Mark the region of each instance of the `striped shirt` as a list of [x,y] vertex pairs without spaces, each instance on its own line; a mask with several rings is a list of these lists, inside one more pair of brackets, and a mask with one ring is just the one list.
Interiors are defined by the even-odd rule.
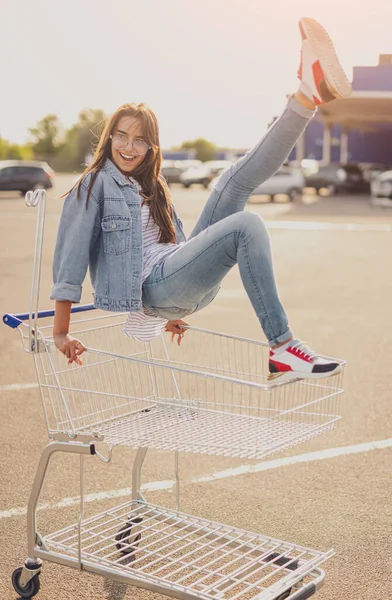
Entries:
[[[142,281],[144,282],[150,274],[154,267],[170,254],[176,251],[179,246],[183,244],[163,243],[159,243],[160,230],[150,214],[150,210],[149,203],[144,203],[141,208],[142,214]],[[167,319],[155,316],[150,313],[147,307],[144,307],[143,311],[129,313],[128,318],[123,328],[123,332],[130,337],[142,341],[149,341],[160,335],[167,323]]]

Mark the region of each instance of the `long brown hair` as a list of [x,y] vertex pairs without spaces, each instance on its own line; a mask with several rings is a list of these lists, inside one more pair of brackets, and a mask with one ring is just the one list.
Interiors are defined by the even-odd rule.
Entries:
[[106,160],[112,158],[110,135],[115,131],[119,120],[123,117],[134,117],[140,121],[144,140],[150,148],[147,152],[144,159],[130,175],[141,185],[143,198],[149,203],[151,216],[160,230],[159,242],[165,243],[169,242],[174,243],[176,235],[173,223],[173,209],[167,185],[160,174],[161,170],[162,156],[159,138],[159,129],[156,117],[152,110],[143,103],[138,104],[130,103],[119,107],[107,121],[95,150],[93,161],[83,173],[77,185],[79,194],[83,179],[88,173],[92,174],[89,182],[87,200],[89,200],[92,187]]

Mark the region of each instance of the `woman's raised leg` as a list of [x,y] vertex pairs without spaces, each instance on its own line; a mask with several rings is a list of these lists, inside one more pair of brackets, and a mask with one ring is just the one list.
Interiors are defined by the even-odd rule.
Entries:
[[283,114],[275,122],[257,145],[228,169],[220,178],[216,186],[213,190],[191,234],[189,240],[209,226],[232,214],[243,210],[253,190],[269,178],[280,168],[298,139],[305,129],[315,112],[306,108],[293,97],[291,97]]
[[332,42],[326,30],[314,19],[304,18],[298,22],[302,40],[300,67],[298,71],[299,89],[294,96],[289,99],[287,107],[280,118],[276,121],[257,145],[222,175],[205,206],[190,237],[194,237],[207,227],[232,214],[243,210],[250,195],[255,188],[274,174],[286,159],[298,139],[315,113],[315,106],[349,96],[351,92],[351,86],[337,56]]
[[[267,338],[272,347],[269,366],[272,377],[291,378],[295,377],[318,378],[338,373],[341,369],[339,362],[323,358],[312,351],[299,339],[292,339],[285,312],[278,297],[272,263],[268,234],[262,221],[258,216],[248,212],[242,212],[248,198],[253,189],[277,170],[306,125],[314,104],[322,104],[338,97],[347,97],[351,91],[351,87],[337,57],[328,33],[313,19],[301,19],[300,24],[302,39],[302,58],[299,73],[301,84],[296,100],[291,98],[285,111],[259,144],[221,177],[198,221],[189,241],[155,268],[143,286],[143,295],[146,304],[168,319],[179,317],[182,309],[187,313],[202,308],[204,299],[219,289],[220,281],[237,261],[245,288]],[[297,101],[301,96],[305,97],[301,103]]]

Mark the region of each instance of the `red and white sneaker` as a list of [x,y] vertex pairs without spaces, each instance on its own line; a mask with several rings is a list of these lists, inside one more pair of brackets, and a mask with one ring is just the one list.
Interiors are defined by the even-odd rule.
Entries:
[[311,351],[305,343],[298,339],[294,339],[283,346],[275,350],[270,349],[269,368],[270,373],[268,380],[272,380],[279,379],[279,382],[287,381],[295,379],[318,379],[336,375],[342,370],[342,366],[339,362],[329,359],[324,358]]
[[310,18],[302,18],[299,23],[302,40],[301,61],[297,76],[301,82],[300,90],[303,94],[317,105],[323,104],[338,98],[345,98],[350,96],[352,89],[351,85],[340,63],[335,51],[333,43],[325,29],[316,21]]

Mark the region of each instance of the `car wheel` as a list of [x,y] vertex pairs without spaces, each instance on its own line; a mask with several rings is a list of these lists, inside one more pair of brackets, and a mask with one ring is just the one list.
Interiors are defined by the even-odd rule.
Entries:
[[34,191],[38,189],[46,189],[46,184],[43,182],[39,182],[35,184],[34,184],[32,188],[33,192]]
[[333,184],[329,184],[327,187],[329,196],[333,196],[337,194],[337,187]]
[[202,184],[205,189],[208,189],[210,182],[210,180],[208,179],[204,179],[206,180],[203,180]]
[[290,202],[292,202],[296,200],[298,196],[300,196],[302,192],[300,189],[295,188],[295,189],[290,190],[288,193],[290,200]]
[[191,187],[189,186],[192,184],[187,183],[183,183],[183,187],[187,189]]

